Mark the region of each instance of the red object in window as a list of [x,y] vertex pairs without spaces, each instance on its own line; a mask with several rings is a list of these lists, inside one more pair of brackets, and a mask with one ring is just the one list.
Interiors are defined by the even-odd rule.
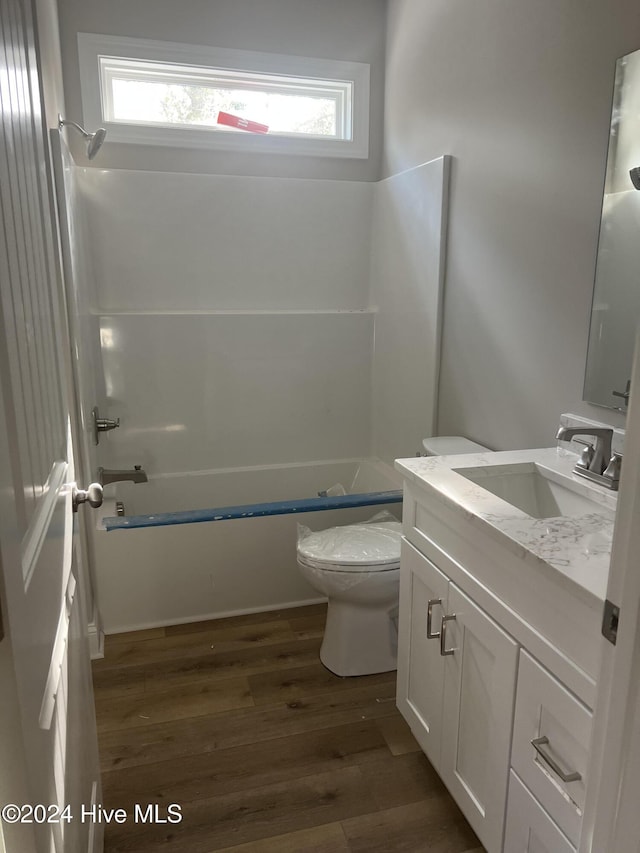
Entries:
[[218,115],[217,123],[233,127],[250,132],[266,134],[269,129],[267,125],[252,121],[220,111]]

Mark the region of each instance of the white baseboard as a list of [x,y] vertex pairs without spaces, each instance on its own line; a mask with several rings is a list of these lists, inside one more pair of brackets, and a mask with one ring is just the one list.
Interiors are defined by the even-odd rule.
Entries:
[[[290,609],[324,603],[328,600],[322,597],[312,599],[290,602],[265,607],[241,609],[231,611],[202,614],[186,619],[168,620],[130,625],[120,628],[116,631],[108,631],[108,635],[132,632],[154,628],[165,627],[178,624],[187,624],[195,622],[227,618],[236,616]],[[103,649],[104,639],[104,632],[101,638],[100,653],[94,657],[104,657]]]
[[90,656],[92,660],[104,658],[104,632],[99,628],[95,622],[91,622],[88,627],[88,631],[90,651]]

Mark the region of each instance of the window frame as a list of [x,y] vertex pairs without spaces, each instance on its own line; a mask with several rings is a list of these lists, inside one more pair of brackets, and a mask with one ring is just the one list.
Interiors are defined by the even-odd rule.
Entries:
[[[366,159],[369,152],[370,65],[363,63],[274,54],[78,32],[79,63],[84,124],[91,129],[101,125],[107,129],[109,142],[244,152],[298,154],[315,156]],[[164,63],[232,72],[261,73],[269,75],[352,83],[349,111],[346,121],[351,124],[351,139],[347,140],[299,134],[273,134],[231,133],[211,128],[106,121],[104,117],[101,66],[102,57]]]

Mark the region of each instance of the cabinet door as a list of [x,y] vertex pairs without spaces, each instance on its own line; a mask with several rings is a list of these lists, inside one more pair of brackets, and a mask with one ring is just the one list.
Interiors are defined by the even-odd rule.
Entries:
[[445,682],[443,739],[440,773],[451,793],[489,853],[498,853],[501,849],[503,834],[518,653],[517,643],[451,582],[447,611],[451,618],[445,622]]
[[431,613],[431,633],[439,634],[441,622],[447,603],[449,581],[434,565],[407,542],[402,541],[399,634],[397,693],[397,706],[413,730],[414,735],[427,756],[435,767],[439,766],[441,749],[444,658],[440,656],[439,637],[428,638],[427,624],[429,609]]
[[509,802],[505,836],[504,853],[575,853],[575,849],[543,808],[511,770],[509,792]]

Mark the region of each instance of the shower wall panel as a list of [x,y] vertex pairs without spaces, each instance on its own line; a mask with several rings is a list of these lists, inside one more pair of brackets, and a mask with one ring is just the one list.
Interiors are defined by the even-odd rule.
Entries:
[[104,416],[121,418],[121,428],[100,438],[100,465],[127,468],[141,463],[150,474],[368,456],[371,451],[371,364],[373,348],[373,316],[369,308],[369,263],[373,185],[351,182],[90,170],[82,175],[94,265],[107,405]]
[[371,300],[378,310],[375,322],[375,350],[373,368],[373,454],[387,462],[422,451],[422,439],[434,434],[437,410],[444,275],[449,162],[450,158],[445,156],[382,181],[376,187],[371,258]]
[[368,303],[369,246],[372,199],[376,185],[354,182],[202,175],[87,169],[84,176],[100,307],[103,312],[169,312],[215,310],[324,310],[364,308]]
[[121,427],[104,442],[104,465],[119,468],[141,463],[149,474],[206,470],[313,460],[359,457],[368,453],[373,317],[365,312],[333,315],[103,315],[101,319],[105,376],[111,415],[121,416]]

